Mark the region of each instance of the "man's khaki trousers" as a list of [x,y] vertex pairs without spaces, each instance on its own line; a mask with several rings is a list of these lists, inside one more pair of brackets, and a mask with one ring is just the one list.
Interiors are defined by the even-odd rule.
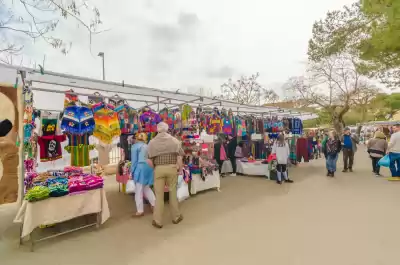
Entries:
[[154,187],[156,199],[155,207],[153,217],[153,219],[157,224],[162,225],[163,223],[164,201],[164,190],[166,183],[169,189],[169,203],[171,214],[173,220],[177,219],[180,215],[179,209],[179,205],[177,197],[177,183],[178,179],[177,166],[175,165],[159,165],[155,167],[154,178]]

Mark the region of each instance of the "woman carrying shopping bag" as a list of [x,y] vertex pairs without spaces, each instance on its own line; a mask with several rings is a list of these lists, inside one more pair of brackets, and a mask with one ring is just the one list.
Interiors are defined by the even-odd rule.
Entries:
[[289,161],[290,150],[287,142],[285,142],[284,136],[285,135],[281,134],[278,137],[278,139],[274,144],[272,148],[272,154],[276,154],[277,164],[277,182],[278,184],[282,184],[282,175],[283,177],[285,182],[289,183],[293,183],[293,181],[288,178],[287,169],[287,165]]
[[135,199],[137,211],[136,212],[135,217],[140,217],[144,215],[144,209],[143,196],[145,196],[151,206],[151,210],[153,210],[155,203],[155,196],[151,188],[149,188],[153,185],[154,179],[154,171],[152,165],[148,160],[148,147],[146,143],[147,141],[147,135],[144,133],[139,133],[136,139],[136,143],[132,146],[131,153],[131,158],[132,166],[131,170],[132,174],[132,178],[135,183]]
[[341,147],[341,143],[337,136],[335,131],[330,131],[328,140],[326,141],[326,145],[324,151],[324,152],[326,159],[327,176],[334,177],[335,172],[339,153],[340,153]]

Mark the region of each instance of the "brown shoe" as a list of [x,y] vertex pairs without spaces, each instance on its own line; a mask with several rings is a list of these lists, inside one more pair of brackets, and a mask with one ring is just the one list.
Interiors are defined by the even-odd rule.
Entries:
[[183,222],[183,217],[181,214],[178,218],[172,221],[174,225],[175,224],[179,224],[182,220]]
[[153,227],[160,229],[163,227],[163,226],[159,224],[155,221],[153,219],[152,223]]

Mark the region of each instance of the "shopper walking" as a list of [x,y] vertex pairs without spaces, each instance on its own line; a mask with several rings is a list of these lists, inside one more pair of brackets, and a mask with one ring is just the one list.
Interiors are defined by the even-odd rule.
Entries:
[[400,123],[393,126],[392,131],[393,129],[393,134],[391,135],[390,140],[388,145],[388,149],[390,160],[390,170],[393,178],[394,177],[400,177]]
[[335,177],[334,176],[336,170],[338,157],[341,149],[341,143],[337,136],[335,131],[330,131],[328,137],[328,138],[325,144],[325,148],[323,150],[326,160],[327,176]]
[[369,153],[372,163],[372,169],[376,176],[380,176],[380,167],[378,163],[378,162],[386,153],[388,149],[388,144],[386,140],[386,137],[382,132],[379,131],[375,132],[374,138],[369,140],[367,146],[367,152]]
[[350,128],[346,127],[344,130],[343,135],[340,140],[341,140],[343,151],[343,157],[344,167],[343,172],[347,172],[348,171],[353,172],[354,157],[355,153],[357,150],[357,144],[359,143],[359,139],[358,138],[355,134],[351,134]]
[[168,124],[162,122],[157,125],[158,135],[150,141],[148,148],[148,155],[154,165],[154,186],[156,198],[156,202],[153,217],[152,225],[157,228],[162,228],[163,224],[164,200],[164,190],[166,184],[169,190],[169,205],[174,224],[178,224],[183,220],[183,216],[180,214],[177,196],[177,189],[178,173],[182,168],[182,157],[184,154],[180,142],[168,133]]
[[233,173],[232,171],[232,176],[236,176],[236,160],[235,153],[237,145],[237,138],[231,135],[228,135],[228,156],[230,161],[232,165]]
[[148,153],[147,151],[148,147],[146,143],[147,141],[147,135],[144,133],[140,133],[136,139],[137,142],[132,146],[131,153],[131,160],[132,164],[131,169],[131,176],[135,183],[135,196],[136,208],[137,210],[135,216],[140,217],[144,215],[144,209],[143,196],[145,196],[150,204],[152,209],[154,208],[156,199],[154,194],[151,188],[149,187],[153,185],[154,177],[154,173],[153,168],[149,165],[148,160]]
[[272,148],[272,154],[276,154],[277,164],[277,182],[278,184],[282,184],[282,176],[284,180],[284,181],[288,183],[293,183],[293,181],[292,180],[288,178],[287,169],[287,165],[289,161],[290,150],[287,142],[285,142],[284,135],[280,133],[277,140],[274,144]]

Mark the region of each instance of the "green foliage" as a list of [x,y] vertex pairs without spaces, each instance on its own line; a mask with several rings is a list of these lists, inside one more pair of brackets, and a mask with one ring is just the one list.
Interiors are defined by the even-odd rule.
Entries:
[[316,21],[313,26],[313,37],[309,40],[308,55],[310,60],[316,62],[333,55],[344,54],[351,54],[355,59],[359,73],[379,78],[388,85],[395,86],[400,85],[400,1],[396,0],[364,0],[362,6],[357,2],[349,7],[345,6],[342,10],[328,12],[324,20]]

